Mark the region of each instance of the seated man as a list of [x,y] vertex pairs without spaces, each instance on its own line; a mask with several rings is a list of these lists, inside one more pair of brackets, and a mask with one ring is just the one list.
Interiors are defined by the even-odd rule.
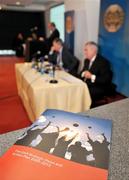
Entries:
[[109,91],[112,83],[111,84],[112,78],[112,73],[110,69],[110,66],[109,61],[108,61],[103,57],[98,54],[98,47],[96,43],[92,42],[85,43],[84,54],[86,58],[85,60],[83,69],[80,75],[83,80],[87,83],[90,93],[93,102],[94,104],[94,101],[101,98],[108,93],[106,92]]
[[53,42],[53,46],[51,47],[51,51],[49,53],[49,62],[50,62],[55,65],[59,67],[61,68],[59,69],[63,69],[75,76],[76,76],[79,62],[79,60],[71,54],[68,50],[63,44],[62,40],[58,38],[56,38]]

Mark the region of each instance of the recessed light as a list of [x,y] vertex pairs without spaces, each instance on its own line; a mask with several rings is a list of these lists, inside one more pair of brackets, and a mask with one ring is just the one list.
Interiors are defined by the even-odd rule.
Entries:
[[21,5],[21,3],[22,2],[18,1],[14,4],[19,5]]

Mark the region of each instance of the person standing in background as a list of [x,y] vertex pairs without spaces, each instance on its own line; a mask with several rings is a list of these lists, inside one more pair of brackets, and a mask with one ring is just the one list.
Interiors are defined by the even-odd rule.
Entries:
[[60,34],[57,28],[56,27],[55,23],[54,22],[50,22],[49,24],[48,22],[48,27],[50,34],[50,36],[46,39],[48,47],[48,51],[49,51],[52,45],[53,41],[55,38],[59,38],[60,36]]

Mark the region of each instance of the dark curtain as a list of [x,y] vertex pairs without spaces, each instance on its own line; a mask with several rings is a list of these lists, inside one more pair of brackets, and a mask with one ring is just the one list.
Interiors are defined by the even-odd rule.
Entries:
[[38,32],[37,30],[38,35],[43,36],[44,38],[45,34],[45,29],[44,16],[44,12],[30,12],[6,11],[0,11],[0,49],[12,49],[13,41],[18,33],[21,32],[25,38],[26,39],[31,33],[30,29],[31,29],[36,26],[38,27]]

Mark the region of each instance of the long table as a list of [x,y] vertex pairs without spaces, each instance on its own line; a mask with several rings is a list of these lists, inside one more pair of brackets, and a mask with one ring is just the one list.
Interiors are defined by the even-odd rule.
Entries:
[[22,100],[25,108],[29,116],[31,121],[33,121],[45,110],[49,108],[50,109],[56,109],[63,110],[71,112],[80,112],[85,111],[89,109],[91,104],[91,99],[87,85],[82,81],[80,79],[76,78],[64,71],[57,70],[55,73],[55,76],[58,81],[58,83],[54,84],[50,83],[51,77],[47,74],[42,74],[31,67],[31,63],[19,63],[15,65],[16,73],[16,79],[17,83],[18,93]]

